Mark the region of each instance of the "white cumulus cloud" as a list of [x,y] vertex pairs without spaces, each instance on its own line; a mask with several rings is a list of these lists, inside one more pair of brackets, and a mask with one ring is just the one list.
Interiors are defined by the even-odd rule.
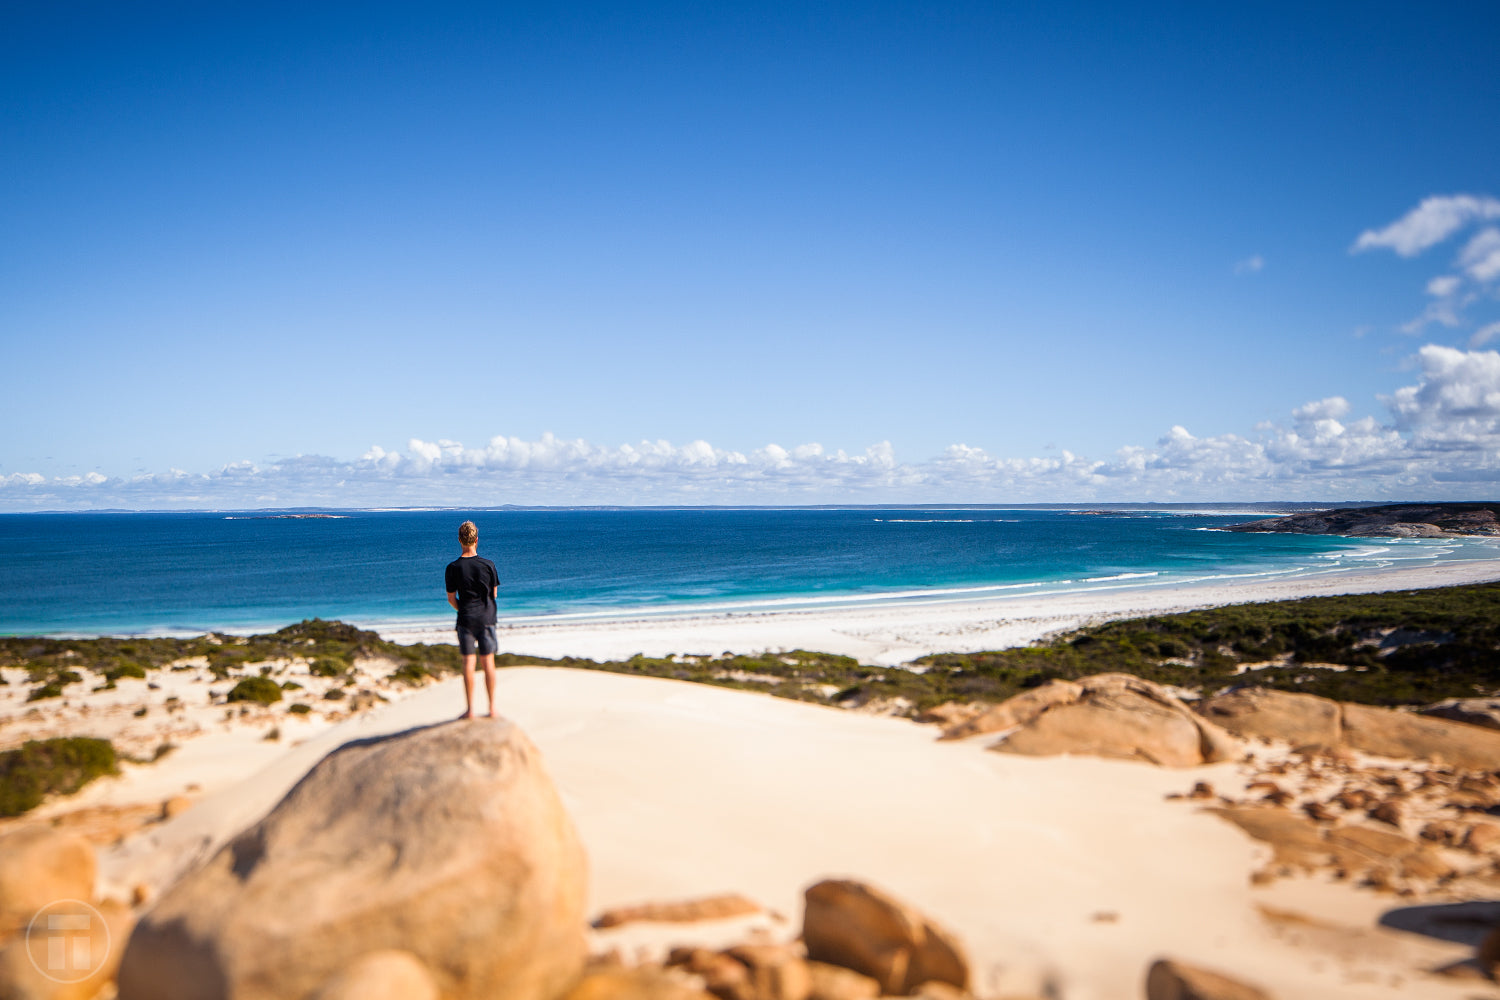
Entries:
[[[1431,299],[1421,313],[1401,327],[1403,332],[1416,335],[1433,323],[1456,329],[1465,325],[1465,312],[1483,300],[1500,298],[1500,228],[1483,223],[1500,217],[1500,198],[1465,194],[1429,197],[1397,221],[1380,230],[1368,230],[1360,235],[1351,250],[1355,252],[1380,248],[1392,250],[1403,257],[1413,257],[1475,225],[1482,227],[1465,242],[1452,262],[1452,271],[1428,279],[1425,292]],[[1469,342],[1471,347],[1485,342],[1477,337]]]
[[810,442],[788,447],[773,442],[747,452],[723,449],[701,439],[678,445],[662,439],[612,445],[545,435],[535,441],[499,435],[473,447],[454,440],[410,440],[400,452],[377,445],[355,460],[305,455],[263,466],[236,462],[207,473],[168,472],[125,478],[98,475],[50,478],[26,472],[0,476],[0,509],[179,508],[434,506],[537,504],[996,502],[1114,500],[1233,500],[1493,496],[1500,487],[1500,352],[1428,344],[1412,358],[1414,380],[1383,399],[1384,413],[1355,415],[1351,400],[1335,394],[1294,408],[1283,422],[1260,425],[1248,433],[1197,434],[1173,425],[1155,441],[1094,458],[1065,450],[1045,457],[1003,457],[968,444],[954,444],[927,460],[902,461],[888,441],[852,453]]
[[1428,197],[1398,220],[1379,230],[1367,230],[1360,235],[1352,248],[1356,252],[1380,248],[1390,249],[1404,257],[1411,257],[1446,240],[1475,221],[1500,218],[1500,198],[1461,194]]

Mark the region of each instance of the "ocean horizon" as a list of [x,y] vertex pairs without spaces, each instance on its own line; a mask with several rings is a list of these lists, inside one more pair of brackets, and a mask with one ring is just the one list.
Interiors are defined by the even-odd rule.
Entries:
[[496,562],[502,581],[498,607],[502,624],[738,614],[847,606],[987,600],[1047,594],[1315,576],[1496,557],[1500,542],[1480,539],[1368,539],[1223,531],[1230,524],[1305,505],[1142,505],[733,508],[543,508],[0,514],[0,635],[174,635],[272,630],[306,618],[338,619],[374,629],[446,628],[453,618],[442,591],[442,568],[458,554],[456,527],[466,517],[481,527],[480,553]]

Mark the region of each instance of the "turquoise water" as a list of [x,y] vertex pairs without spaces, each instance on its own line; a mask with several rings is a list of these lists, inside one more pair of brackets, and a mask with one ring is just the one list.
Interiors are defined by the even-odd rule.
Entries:
[[1494,541],[1386,540],[1225,532],[1217,529],[1258,516],[1248,513],[999,509],[922,509],[673,509],[342,512],[335,518],[293,519],[226,513],[0,515],[0,634],[188,633],[275,628],[313,615],[376,626],[448,625],[452,617],[442,591],[442,567],[457,554],[456,527],[467,516],[480,524],[482,553],[501,571],[500,616],[509,621],[572,620],[673,613],[714,613],[902,601],[956,600],[1107,588],[1169,586],[1209,580],[1291,577],[1499,556]]

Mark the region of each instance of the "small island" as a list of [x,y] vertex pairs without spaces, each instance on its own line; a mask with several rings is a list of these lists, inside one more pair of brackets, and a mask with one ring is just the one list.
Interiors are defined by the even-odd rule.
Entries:
[[1359,537],[1452,537],[1500,535],[1500,502],[1455,502],[1451,503],[1410,503],[1310,511],[1234,525],[1226,530],[1245,532],[1280,532],[1310,534],[1334,534]]

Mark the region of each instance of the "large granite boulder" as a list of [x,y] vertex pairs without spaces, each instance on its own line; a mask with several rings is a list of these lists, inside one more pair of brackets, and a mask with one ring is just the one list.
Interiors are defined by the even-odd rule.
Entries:
[[115,978],[123,945],[134,921],[128,905],[107,899],[92,905],[80,899],[49,902],[44,911],[45,920],[40,920],[27,932],[14,935],[0,947],[0,997],[4,1000],[93,1000]]
[[925,982],[938,981],[966,990],[970,974],[967,957],[958,939],[910,906],[868,885],[852,880],[825,880],[806,889],[803,937],[808,959],[856,971],[877,981],[886,995],[908,995]]
[[367,953],[323,984],[315,995],[314,1000],[440,1000],[439,992],[424,964],[408,951],[382,950]]
[[1074,703],[1083,695],[1083,688],[1077,683],[1059,679],[1019,694],[1001,703],[993,705],[966,717],[957,717],[946,726],[940,738],[944,740],[963,739],[971,736],[1010,730],[1029,722],[1053,706]]
[[1486,770],[1500,766],[1500,732],[1460,722],[1356,704],[1348,703],[1342,706],[1343,740],[1349,747],[1385,757],[1423,760],[1467,769]]
[[132,935],[119,975],[119,1000],[305,1000],[371,951],[405,950],[425,967],[442,997],[454,1000],[553,1000],[577,977],[584,957],[586,862],[578,836],[531,741],[510,721],[474,720],[440,725],[348,745],[325,758],[263,819],[170,889]]
[[96,855],[92,844],[77,836],[38,825],[23,827],[0,837],[0,940],[23,931],[37,911],[49,904],[64,900],[89,901],[93,899],[96,874]]
[[1342,703],[1311,695],[1260,688],[1243,688],[1208,699],[1198,708],[1203,716],[1238,736],[1284,740],[1296,746],[1346,747],[1385,757],[1421,760],[1467,769],[1488,770],[1500,765],[1500,731],[1446,718],[1351,703]]
[[1263,688],[1243,688],[1205,700],[1198,708],[1202,715],[1237,736],[1288,741],[1295,746],[1309,745],[1336,746],[1341,739],[1341,707],[1339,703],[1322,697]]
[[[1031,700],[1028,708],[1046,704],[994,747],[997,751],[1033,756],[1076,754],[1145,761],[1164,766],[1184,767],[1235,759],[1240,751],[1234,737],[1191,710],[1162,686],[1129,674],[1101,674],[1082,679],[1061,689],[1062,698],[1039,697]],[[1018,697],[1044,693],[1051,684]]]

